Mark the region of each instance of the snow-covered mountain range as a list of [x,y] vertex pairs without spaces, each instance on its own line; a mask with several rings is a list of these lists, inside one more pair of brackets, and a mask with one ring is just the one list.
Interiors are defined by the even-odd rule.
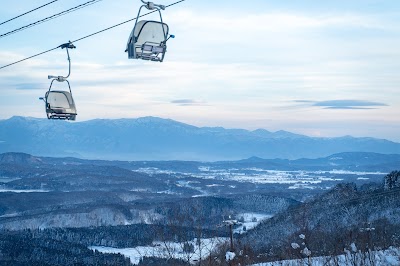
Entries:
[[206,161],[243,159],[253,156],[264,158],[278,158],[289,159],[322,157],[341,152],[374,152],[386,154],[400,154],[400,144],[387,140],[371,138],[357,138],[349,136],[334,138],[319,138],[306,136],[283,131],[272,132],[262,129],[251,131],[240,129],[227,129],[220,127],[197,127],[172,120],[153,117],[146,117],[134,119],[99,119],[81,122],[52,121],[44,119],[21,117],[13,117],[5,120],[0,120],[0,153],[7,152],[24,152],[36,155],[47,156],[71,156],[83,158],[133,160],[199,160]]

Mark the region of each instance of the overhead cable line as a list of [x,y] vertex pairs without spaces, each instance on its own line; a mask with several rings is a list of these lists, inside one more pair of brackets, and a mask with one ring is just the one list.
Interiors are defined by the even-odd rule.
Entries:
[[5,21],[1,23],[0,24],[1,25],[2,25],[11,21],[18,18],[30,13],[44,7],[60,0],[54,0],[50,2],[38,7],[31,10],[15,17]]
[[[156,12],[156,10],[153,10],[153,11],[146,13],[142,15],[125,21],[107,28],[85,36],[70,42],[73,43],[80,41],[98,34],[109,30],[127,23],[139,18],[150,14]],[[0,69],[2,69],[10,66],[27,60],[38,56],[60,48],[62,46],[58,46],[53,48],[37,54],[31,56],[17,61],[0,67]],[[170,7],[182,2],[187,1],[185,0],[181,0],[166,6],[166,8]]]
[[75,11],[82,8],[89,6],[103,0],[91,0],[87,2],[71,8],[67,10],[61,12],[45,18],[29,24],[27,25],[16,29],[5,33],[0,35],[0,38],[3,38],[10,35],[26,29],[43,23],[51,20],[64,15]]

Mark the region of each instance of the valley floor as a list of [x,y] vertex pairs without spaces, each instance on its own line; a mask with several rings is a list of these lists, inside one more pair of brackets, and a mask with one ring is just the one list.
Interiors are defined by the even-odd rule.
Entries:
[[130,259],[131,263],[135,264],[139,264],[140,260],[145,257],[170,258],[179,259],[191,263],[195,263],[210,256],[210,254],[216,250],[219,246],[228,242],[228,238],[215,238],[202,239],[200,240],[195,239],[191,241],[181,242],[155,242],[150,246],[139,246],[132,248],[117,248],[94,246],[88,248],[104,253],[121,254]]

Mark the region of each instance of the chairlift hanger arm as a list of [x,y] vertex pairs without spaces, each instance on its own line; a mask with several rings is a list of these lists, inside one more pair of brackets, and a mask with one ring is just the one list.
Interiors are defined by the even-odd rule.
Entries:
[[[58,79],[54,78],[51,82],[48,90],[49,92],[51,90],[53,82]],[[49,77],[50,77],[50,76],[49,75]]]
[[[54,81],[57,80],[58,82],[58,78],[57,77],[53,78],[53,79],[50,84],[48,91],[51,91],[52,86]],[[67,79],[63,80],[66,81],[68,85],[69,91],[72,95],[72,92],[70,84],[68,80]],[[51,77],[50,75],[49,77]]]
[[[134,42],[136,42],[136,40],[134,34],[136,29],[138,18],[141,17],[140,14],[143,7],[145,7],[151,10],[148,6],[147,3],[152,3],[150,2],[145,2],[144,0],[140,0],[145,4],[140,7],[136,18],[137,18],[132,32],[133,34],[132,38],[134,38]],[[158,11],[160,17],[160,21],[163,25],[163,20],[161,12],[159,8],[154,8]],[[164,27],[162,27],[165,41],[166,43],[167,38]],[[165,8],[164,6],[164,8],[163,11]]]
[[71,72],[71,61],[68,49],[74,49],[77,47],[70,41],[67,43],[65,43],[59,46],[59,48],[66,49],[68,62],[69,62],[69,70],[68,75],[64,77],[65,76],[58,76],[48,75],[48,79],[51,79],[56,80],[60,82],[67,81],[67,78],[70,76]]
[[67,82],[70,94],[72,95],[72,92],[70,84],[68,80],[65,81]]

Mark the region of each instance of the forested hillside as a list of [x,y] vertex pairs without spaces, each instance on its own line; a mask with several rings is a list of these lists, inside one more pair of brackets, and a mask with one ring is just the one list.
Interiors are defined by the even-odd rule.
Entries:
[[[390,246],[400,246],[400,188],[393,185],[370,188],[365,190],[359,189],[353,184],[341,184],[326,193],[321,195],[310,201],[288,209],[263,222],[257,227],[238,238],[239,247],[247,249],[252,254],[258,254],[258,260],[276,260],[294,258],[300,258],[305,255],[299,252],[306,247],[310,252],[309,256],[321,256],[343,254],[344,249],[348,249],[353,242],[361,250],[365,251],[377,249],[384,249]],[[398,177],[398,171],[393,171],[384,178],[382,184],[393,184],[393,180]],[[294,249],[298,244],[302,249]],[[304,235],[303,239],[298,237]]]

